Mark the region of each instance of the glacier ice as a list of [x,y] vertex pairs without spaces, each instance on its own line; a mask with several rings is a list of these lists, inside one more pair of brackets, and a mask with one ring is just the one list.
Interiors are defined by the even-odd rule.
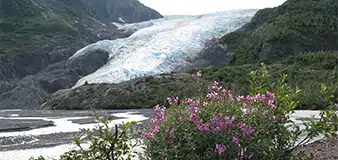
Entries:
[[90,83],[116,83],[127,80],[146,75],[153,75],[173,71],[173,69],[183,67],[190,63],[187,60],[195,58],[200,51],[204,48],[205,43],[213,38],[217,38],[237,29],[249,21],[258,10],[251,9],[249,10],[235,10],[197,16],[168,17],[160,19],[132,24],[128,24],[119,26],[125,30],[131,29],[137,31],[127,38],[123,38],[114,40],[103,40],[87,46],[76,52],[70,59],[75,59],[80,56],[87,53],[92,50],[101,49],[109,52],[110,54],[108,62],[95,72],[80,79],[74,87],[80,86],[87,81]]

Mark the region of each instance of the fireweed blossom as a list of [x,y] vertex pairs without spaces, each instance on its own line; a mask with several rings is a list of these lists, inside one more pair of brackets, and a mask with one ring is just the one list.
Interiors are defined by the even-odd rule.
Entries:
[[200,71],[197,72],[197,77],[202,77],[202,72]]
[[201,111],[200,107],[196,105],[191,104],[188,108],[188,112],[191,114],[194,114],[202,112]]
[[211,92],[213,93],[208,93],[206,97],[210,99],[217,99],[218,97],[218,93],[216,92]]
[[273,118],[276,122],[277,121],[279,120],[279,116],[273,116]]
[[239,130],[245,138],[246,137],[251,136],[255,136],[257,135],[256,130],[248,126],[242,122],[237,123],[239,124],[234,124],[235,118],[234,116],[224,116],[222,112],[218,115],[214,114],[214,115],[210,117],[209,121],[203,123],[202,119],[196,114],[194,113],[190,116],[190,120],[192,120],[195,124],[198,130],[202,132],[212,132],[217,134],[218,133],[223,133],[228,130],[231,129]]
[[[188,98],[182,99],[179,107],[181,107],[186,110],[180,110],[174,114],[168,116],[176,116],[176,118],[171,118],[180,121],[190,121],[194,128],[201,134],[209,135],[210,134],[223,137],[226,133],[230,133],[228,138],[233,145],[237,145],[238,148],[245,144],[245,140],[250,136],[257,136],[256,129],[259,130],[259,125],[257,128],[253,128],[250,124],[252,122],[244,121],[242,113],[239,115],[230,115],[226,112],[222,113],[212,113],[216,110],[208,110],[208,107],[212,108],[214,104],[218,104],[224,102],[231,102],[231,105],[241,106],[243,110],[247,110],[251,114],[256,104],[261,105],[263,104],[266,107],[264,113],[259,112],[258,114],[263,116],[270,120],[280,120],[276,114],[274,117],[274,110],[278,109],[275,103],[275,95],[270,92],[266,92],[266,94],[261,94],[245,96],[237,96],[234,92],[222,88],[217,81],[215,81],[208,85],[209,92],[206,97],[208,102],[204,101],[203,97],[200,99],[196,98]],[[150,138],[155,136],[161,129],[167,136],[175,129],[175,126],[169,130],[165,128],[160,128],[161,124],[167,122],[166,113],[166,107],[157,105],[154,108],[154,117],[152,120],[152,127],[149,132],[144,135],[144,137]],[[215,146],[215,151],[217,155],[224,155],[227,149],[226,144],[213,143]],[[170,105],[178,101],[178,97],[168,97],[167,100]],[[192,73],[192,78],[198,78],[202,77],[202,73],[199,71],[196,75]],[[247,158],[251,158],[254,156],[247,154]]]
[[175,102],[176,104],[179,100],[178,97],[174,98],[175,97],[168,97],[167,100],[169,105],[171,105]]
[[220,92],[224,95],[225,95],[229,92],[228,91],[224,89]]
[[186,98],[182,100],[182,103],[187,104],[191,104],[193,101],[193,99],[191,98]]
[[164,106],[160,107],[160,105],[155,105],[153,109],[154,111],[154,117],[151,121],[153,125],[153,126],[150,132],[144,134],[144,138],[150,138],[154,137],[157,132],[159,132],[160,128],[159,124],[162,123],[163,123],[167,122],[166,113],[166,107]]
[[216,153],[220,156],[224,154],[224,153],[227,149],[227,147],[225,145],[221,144],[216,144]]
[[233,139],[233,143],[237,145],[238,145],[240,140],[239,139],[237,136],[234,136]]
[[210,103],[207,102],[202,102],[202,106],[206,106]]
[[[269,105],[272,110],[274,110],[278,109],[278,106],[276,106],[274,98],[275,98],[274,94],[268,91],[267,90],[266,94],[259,94],[252,96],[249,95],[245,97],[243,96],[237,96],[236,99],[237,101],[242,102],[243,106],[246,107],[247,107],[246,102],[250,101],[257,102],[263,102]],[[228,96],[232,99],[233,96],[229,91]]]
[[266,119],[268,116],[268,111],[264,111],[264,112],[263,114]]
[[219,86],[219,82],[215,81],[214,82],[208,85],[208,89],[211,90],[212,89],[217,90],[221,90],[222,88],[222,86]]

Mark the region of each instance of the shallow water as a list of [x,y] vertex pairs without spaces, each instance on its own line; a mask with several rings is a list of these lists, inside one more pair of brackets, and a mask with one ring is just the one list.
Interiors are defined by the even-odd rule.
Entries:
[[[35,148],[30,148],[20,149],[20,145],[22,147],[31,143],[38,143],[43,140],[38,137],[45,135],[47,136],[52,135],[56,135],[62,133],[64,134],[77,132],[81,129],[87,129],[94,128],[97,123],[84,124],[80,124],[74,123],[70,120],[78,119],[76,120],[86,119],[91,117],[91,111],[36,111],[28,110],[30,111],[14,110],[0,110],[0,129],[1,127],[1,119],[19,119],[24,120],[39,119],[47,121],[54,121],[55,126],[46,127],[34,129],[26,131],[0,132],[0,140],[13,141],[18,141],[12,143],[9,145],[5,145],[0,143],[0,148],[4,148],[0,153],[0,160],[28,160],[32,156],[36,157],[42,155],[48,159],[57,158],[63,153],[75,147],[69,140],[66,144],[57,145],[58,137],[51,140],[51,147]],[[111,115],[114,117],[118,117],[109,125],[120,124],[130,121],[136,121],[138,122],[148,120],[153,111],[145,109],[146,110],[104,110],[99,112],[105,115]],[[6,148],[12,147],[17,145],[18,149],[12,150],[6,150]],[[23,138],[23,140],[16,140],[21,137],[29,137],[27,138]],[[46,145],[45,143],[40,145]]]

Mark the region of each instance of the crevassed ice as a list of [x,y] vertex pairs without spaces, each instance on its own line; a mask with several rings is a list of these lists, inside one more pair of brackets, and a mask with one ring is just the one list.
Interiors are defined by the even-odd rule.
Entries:
[[116,83],[127,80],[146,75],[153,75],[171,71],[175,68],[183,67],[190,63],[186,60],[196,57],[199,52],[204,48],[204,44],[209,40],[213,38],[218,38],[229,32],[234,31],[249,21],[258,10],[235,10],[231,11],[221,12],[206,15],[174,18],[166,18],[133,24],[124,25],[125,29],[132,28],[140,28],[128,38],[113,40],[104,40],[87,46],[76,52],[70,59],[74,59],[88,52],[99,48],[108,51],[110,54],[108,62],[95,72],[80,79],[74,87],[82,85],[87,81],[90,83]]

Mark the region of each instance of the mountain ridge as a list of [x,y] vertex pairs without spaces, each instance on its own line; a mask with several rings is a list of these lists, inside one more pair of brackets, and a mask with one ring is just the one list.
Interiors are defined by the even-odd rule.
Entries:
[[[119,37],[125,37],[130,35],[118,31],[116,26],[109,22],[120,20],[123,16],[123,20],[129,22],[137,22],[154,19],[163,17],[158,12],[145,6],[136,0],[102,0],[98,1],[80,0],[51,0],[47,1],[43,0],[0,0],[0,37],[1,41],[0,46],[0,108],[35,108],[50,97],[51,92],[51,84],[61,87],[69,87],[73,85],[73,81],[83,75],[85,68],[78,68],[72,69],[65,66],[67,59],[79,49],[91,43],[104,39],[115,39]],[[24,97],[32,94],[35,95],[48,95],[35,102],[34,97],[25,99]],[[92,61],[86,60],[87,65],[95,65],[96,61]],[[52,65],[55,65],[59,67],[51,67],[50,71],[45,69]],[[66,83],[61,79],[73,79]],[[27,82],[31,83],[32,86],[27,85]],[[87,70],[85,74],[89,74]]]
[[[194,82],[189,75],[201,69],[206,83],[218,80],[226,89],[234,89],[237,93],[245,95],[249,93],[243,88],[248,88],[248,73],[253,70],[258,68],[258,64],[262,62],[268,63],[268,68],[275,80],[278,80],[278,76],[282,74],[288,74],[289,76],[287,80],[293,88],[300,87],[304,89],[299,98],[299,104],[298,108],[307,109],[321,109],[324,107],[319,95],[320,83],[334,83],[338,78],[338,60],[337,43],[338,35],[332,24],[338,24],[336,17],[338,9],[338,1],[330,0],[289,0],[282,5],[274,8],[263,9],[257,12],[252,20],[241,28],[234,32],[227,34],[220,39],[211,41],[193,62],[191,68],[198,68],[191,70],[186,70],[181,73],[164,74],[157,76],[144,77],[117,84],[94,84],[82,86],[73,90],[62,90],[55,93],[55,97],[44,104],[43,107],[50,109],[74,109],[107,108],[111,109],[123,107],[151,107],[156,104],[166,104],[165,99],[170,96],[178,96],[181,98],[192,96],[194,86]],[[319,12],[330,21],[329,25],[320,25],[320,21],[312,23],[307,23],[315,20],[319,16],[309,17],[304,17],[304,15],[311,14]],[[331,38],[326,41],[322,41],[323,45],[318,45],[318,48],[311,49],[318,40],[325,38],[328,34]],[[302,31],[317,31],[316,34],[307,33],[303,35]],[[110,93],[110,96],[115,98],[108,99],[104,93]],[[290,20],[299,20],[299,23],[290,23]],[[285,45],[283,42],[293,43],[296,45]],[[258,55],[265,55],[264,59],[256,57]],[[289,33],[285,36],[283,31],[292,31]],[[306,41],[310,42],[310,45],[302,45]],[[290,48],[295,50],[289,53],[287,52]],[[334,95],[338,98],[338,90]],[[79,92],[80,96],[74,93]],[[285,15],[290,17],[285,19]],[[325,48],[327,45],[330,49]],[[329,50],[326,52],[321,50]]]

